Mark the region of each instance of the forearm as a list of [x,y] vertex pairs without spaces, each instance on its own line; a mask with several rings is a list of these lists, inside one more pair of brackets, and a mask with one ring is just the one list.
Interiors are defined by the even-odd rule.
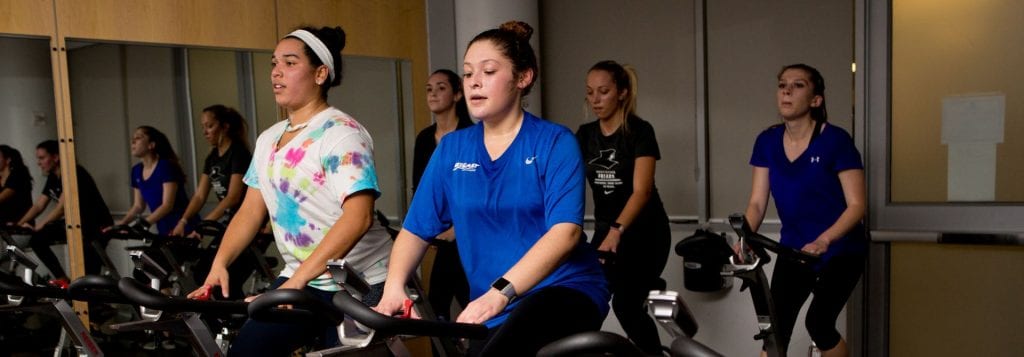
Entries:
[[33,205],[17,223],[17,225],[21,225],[29,222],[36,218],[42,211],[43,209],[38,206]]
[[134,204],[116,224],[119,225],[124,225],[130,223],[142,210],[142,208]]
[[631,225],[646,205],[651,196],[651,191],[646,191],[640,192],[634,191],[631,195],[626,204],[618,216],[614,223],[619,223],[622,227],[620,228],[624,231],[627,227]]
[[581,230],[580,226],[570,223],[560,223],[555,225],[539,239],[517,263],[502,276],[515,287],[517,295],[522,295],[544,279],[567,259],[578,242]]
[[397,289],[403,289],[410,275],[413,274],[416,268],[422,260],[423,256],[429,245],[429,243],[412,233],[403,229],[399,234],[395,241],[390,254],[387,277],[385,286],[386,290]]
[[15,195],[15,193],[13,189],[7,188],[3,188],[0,192],[0,204],[2,204]]
[[37,222],[37,226],[42,226],[51,223],[55,222],[60,219],[64,217],[64,209],[63,205],[56,205],[54,209],[50,211],[42,221]]
[[251,243],[261,226],[263,219],[262,215],[251,213],[246,214],[240,212],[240,214],[235,216],[225,231],[222,241],[213,261],[212,265],[226,268],[237,259],[237,258]]
[[181,219],[186,221],[193,216],[199,213],[200,210],[204,204],[207,196],[197,193],[192,199],[189,203],[184,212]]
[[764,215],[766,211],[767,206],[765,203],[755,202],[750,202],[745,212],[745,217],[752,231],[757,232],[763,220]]
[[819,239],[824,239],[831,243],[843,237],[853,229],[856,225],[860,223],[864,216],[865,212],[865,207],[860,204],[847,205],[848,206],[833,225],[831,226],[819,236]]
[[155,224],[166,216],[172,211],[173,207],[173,202],[165,202],[144,219],[151,224]]
[[202,219],[214,221],[219,219],[224,216],[226,210],[234,206],[238,202],[228,202],[228,198],[226,198],[220,202]]

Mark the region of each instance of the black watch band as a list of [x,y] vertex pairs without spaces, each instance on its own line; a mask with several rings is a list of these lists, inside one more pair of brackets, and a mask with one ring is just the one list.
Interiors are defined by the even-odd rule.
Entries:
[[514,286],[507,280],[503,277],[500,277],[492,283],[491,287],[499,291],[503,295],[507,298],[510,303],[514,300],[517,296]]

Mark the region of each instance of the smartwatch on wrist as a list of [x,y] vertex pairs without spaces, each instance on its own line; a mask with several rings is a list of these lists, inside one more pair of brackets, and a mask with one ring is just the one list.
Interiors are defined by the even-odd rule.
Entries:
[[612,229],[618,231],[620,234],[624,232],[624,231],[621,224],[617,222],[614,222],[610,224],[610,229]]
[[507,280],[503,277],[500,277],[492,283],[491,287],[497,290],[508,299],[508,302],[511,303],[517,296],[514,286]]

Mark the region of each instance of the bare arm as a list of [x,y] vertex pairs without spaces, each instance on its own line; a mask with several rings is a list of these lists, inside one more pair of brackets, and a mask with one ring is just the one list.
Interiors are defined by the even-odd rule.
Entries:
[[[503,277],[511,283],[518,296],[528,291],[554,271],[569,256],[579,240],[581,227],[572,223],[558,223],[551,227]],[[503,310],[509,303],[508,299],[495,289],[491,288],[486,293],[470,303],[457,319],[458,322],[479,324],[484,322]]]
[[334,223],[321,242],[307,258],[302,262],[288,281],[282,284],[281,288],[301,289],[310,281],[323,274],[326,270],[326,264],[328,260],[344,257],[359,241],[369,228],[373,221],[374,196],[368,191],[363,191],[347,197],[342,204],[343,213],[339,219]]
[[[409,276],[414,273],[430,244],[408,230],[402,229],[396,238],[389,259],[388,271],[382,298],[375,308],[378,312],[390,316],[403,307],[404,300],[408,298],[404,290]],[[413,317],[419,317],[414,311]]]
[[231,174],[227,195],[218,204],[214,209],[205,216],[204,219],[209,220],[216,220],[221,218],[225,213],[225,211],[236,206],[242,199],[245,188],[242,174]]
[[210,180],[208,174],[201,174],[195,194],[190,201],[183,214],[181,219],[178,223],[178,225],[183,227],[184,225],[182,221],[186,221],[194,215],[198,214],[205,203],[208,197],[210,190]]
[[204,286],[188,294],[188,298],[193,298],[206,292],[206,286],[221,286],[223,296],[228,297],[229,277],[227,269],[250,244],[260,229],[267,214],[266,204],[259,190],[255,188],[249,187],[248,192],[238,212],[232,219],[225,232],[220,246],[211,265],[210,271],[204,282]]
[[640,213],[650,199],[654,184],[654,178],[656,163],[656,159],[652,156],[644,156],[636,158],[633,176],[633,191],[615,222],[622,226],[618,229],[611,229],[598,249],[602,251],[610,251],[615,252],[620,241],[621,235],[632,223]]
[[0,191],[0,204],[2,204],[9,199],[15,195],[15,190],[11,188],[7,187],[6,187],[1,190]]
[[44,195],[40,195],[39,197],[33,205],[17,223],[17,225],[22,226],[35,219],[45,208],[48,204],[50,200],[48,196]]
[[814,241],[804,246],[802,250],[814,254],[822,254],[826,252],[829,244],[844,236],[862,220],[866,212],[866,205],[864,175],[864,170],[860,169],[851,169],[840,172],[838,176],[842,187],[847,206],[836,222],[825,231]]
[[65,192],[62,192],[55,207],[41,220],[37,222],[34,228],[37,231],[41,230],[45,225],[56,221],[64,217],[64,212]]
[[764,216],[766,211],[770,192],[769,179],[769,169],[765,167],[759,167],[755,166],[753,170],[752,187],[749,202],[745,214],[746,219],[754,232],[758,231],[759,227],[763,221]]
[[124,225],[129,223],[138,215],[143,212],[145,203],[142,197],[141,192],[138,188],[133,188],[133,204],[126,213],[124,217],[115,224],[120,225]]
[[175,204],[176,193],[179,188],[177,182],[164,182],[162,185],[162,201],[161,205],[151,212],[151,214],[144,219],[151,224],[155,224],[171,212]]

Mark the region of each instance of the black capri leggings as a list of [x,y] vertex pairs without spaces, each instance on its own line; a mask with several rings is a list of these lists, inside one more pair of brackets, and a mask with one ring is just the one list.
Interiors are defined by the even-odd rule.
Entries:
[[575,289],[564,287],[545,287],[524,297],[510,313],[503,324],[490,330],[487,340],[471,340],[468,355],[489,357],[496,356],[535,356],[538,350],[553,341],[581,332],[600,330],[604,318],[597,306],[587,295]]
[[834,256],[827,261],[820,271],[815,272],[812,267],[783,259],[778,259],[772,276],[771,289],[777,320],[776,332],[779,345],[788,348],[795,322],[800,310],[810,293],[814,293],[806,316],[805,325],[810,336],[820,350],[828,350],[833,348],[840,342],[841,336],[836,328],[836,321],[863,272],[865,259],[863,255]]

